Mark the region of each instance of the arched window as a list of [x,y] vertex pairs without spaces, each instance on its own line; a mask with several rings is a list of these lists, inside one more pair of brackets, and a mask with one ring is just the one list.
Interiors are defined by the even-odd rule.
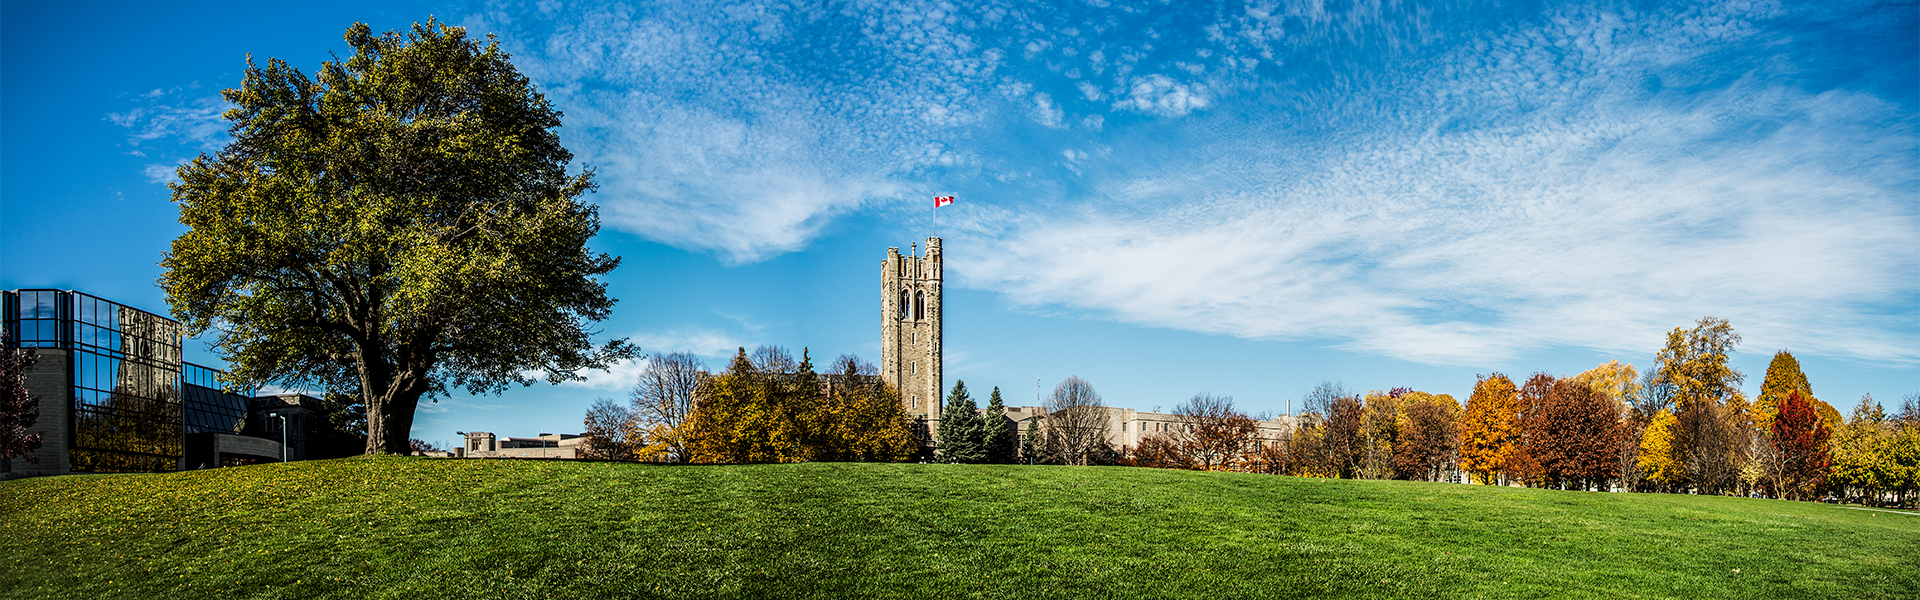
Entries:
[[917,321],[925,318],[925,301],[923,292],[915,292],[914,317]]
[[909,294],[905,289],[900,292],[897,308],[898,318],[903,320],[907,318],[909,309],[910,299]]

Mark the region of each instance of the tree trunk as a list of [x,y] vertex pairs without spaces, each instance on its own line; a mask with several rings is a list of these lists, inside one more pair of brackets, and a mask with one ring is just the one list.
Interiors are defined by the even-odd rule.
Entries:
[[424,387],[394,385],[381,397],[367,398],[367,427],[366,454],[386,454],[405,455],[410,453],[410,433],[419,399],[425,392]]

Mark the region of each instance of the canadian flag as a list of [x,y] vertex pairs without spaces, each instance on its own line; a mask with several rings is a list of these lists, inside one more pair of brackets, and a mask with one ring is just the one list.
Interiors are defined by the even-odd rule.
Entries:
[[934,199],[935,207],[937,208],[951,204],[955,201],[953,196],[939,197],[937,195]]

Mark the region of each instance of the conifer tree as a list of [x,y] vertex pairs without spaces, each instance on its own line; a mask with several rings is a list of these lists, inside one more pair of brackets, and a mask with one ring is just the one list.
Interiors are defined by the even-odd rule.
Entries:
[[963,381],[957,381],[942,410],[939,426],[938,457],[941,462],[954,463],[980,463],[986,460],[985,425],[979,413],[979,409],[968,393]]
[[1000,390],[995,386],[990,396],[989,403],[984,419],[985,462],[992,464],[1011,464],[1017,458],[1016,454],[1020,442],[1016,429],[1017,425],[1005,416],[1005,407]]
[[1026,435],[1020,442],[1020,457],[1025,464],[1037,464],[1037,454],[1036,441],[1039,435],[1038,428],[1038,419],[1031,419],[1027,421]]

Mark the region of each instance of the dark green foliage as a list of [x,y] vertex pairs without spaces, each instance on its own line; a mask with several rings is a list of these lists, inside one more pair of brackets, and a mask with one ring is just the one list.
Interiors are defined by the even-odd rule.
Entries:
[[569,154],[556,134],[560,115],[495,45],[467,38],[463,29],[428,23],[378,36],[362,23],[346,31],[349,58],[323,63],[313,79],[279,59],[248,67],[242,86],[224,91],[232,143],[181,167],[172,193],[187,231],[173,242],[161,281],[173,313],[193,336],[217,330],[215,349],[229,365],[230,387],[266,384],[356,392],[366,408],[367,452],[405,453],[417,402],[459,387],[477,395],[539,380],[566,381],[634,354],[623,340],[596,347],[589,324],[606,318],[614,302],[595,278],[614,270],[620,259],[586,248],[600,226],[596,207],[582,198],[593,186],[590,172],[568,175]]
[[940,463],[981,463],[987,460],[986,423],[979,413],[979,408],[971,398],[963,381],[956,381],[941,412],[941,419],[938,427],[937,458]]
[[1607,494],[1395,481],[1358,481],[1160,469],[836,463],[695,467],[605,463],[359,457],[166,474],[53,476],[0,483],[0,598],[204,598],[1012,598],[1911,598],[1920,581],[1920,517],[1813,503],[1670,494]]
[[996,385],[991,392],[989,403],[984,415],[984,427],[983,440],[985,444],[985,462],[992,464],[1013,464],[1017,458],[1019,438],[1016,428],[1018,425],[1006,416],[1004,402],[1000,391]]
[[1020,441],[1020,463],[1027,464],[1037,464],[1037,454],[1036,441],[1039,435],[1038,428],[1038,419],[1028,419],[1026,429],[1026,434]]

